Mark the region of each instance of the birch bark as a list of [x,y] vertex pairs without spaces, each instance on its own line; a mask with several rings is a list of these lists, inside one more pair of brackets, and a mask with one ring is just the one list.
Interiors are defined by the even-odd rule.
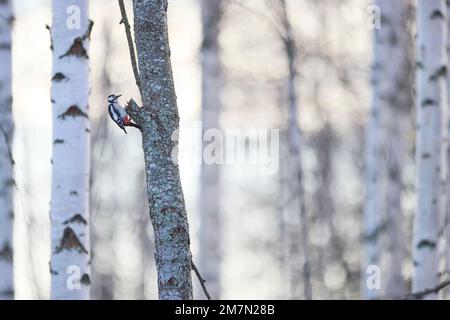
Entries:
[[[378,31],[381,48],[380,57],[380,75],[378,85],[381,108],[381,115],[382,129],[385,134],[383,144],[385,152],[385,165],[383,172],[383,202],[386,214],[386,263],[383,267],[383,277],[385,281],[384,296],[392,298],[406,295],[406,283],[402,273],[402,267],[406,254],[406,244],[404,240],[403,223],[403,211],[401,201],[404,188],[402,179],[404,163],[408,156],[407,145],[407,140],[411,133],[412,128],[409,124],[413,105],[411,90],[413,77],[412,46],[412,38],[408,28],[408,22],[410,15],[410,6],[408,1],[394,1],[385,0],[377,2],[382,11],[382,29]],[[396,68],[388,67],[395,64]]]
[[88,0],[54,0],[52,4],[53,16],[51,31],[53,72],[51,93],[53,109],[52,199],[51,204],[51,299],[89,299],[90,276],[89,209],[90,139],[90,125],[88,115],[89,77],[89,39],[92,23],[88,18]]
[[14,183],[13,176],[12,141],[14,128],[12,114],[12,94],[11,89],[12,75],[11,71],[12,67],[11,50],[12,41],[11,37],[12,29],[13,15],[11,1],[5,0],[0,2],[0,300],[7,299],[14,299],[13,266],[13,187]]
[[[413,292],[435,287],[439,282],[439,264],[438,243],[440,224],[443,214],[445,195],[447,123],[447,98],[446,85],[447,63],[446,47],[447,35],[447,13],[444,0],[417,0],[417,43],[416,52],[417,56],[416,73],[417,100],[416,105],[417,116],[416,147],[417,177],[417,209],[414,220],[413,241],[412,246],[414,269],[412,288]],[[436,299],[438,294],[429,294],[426,299]]]
[[[446,243],[445,250],[446,270],[447,274],[450,274],[450,181],[449,177],[450,159],[450,142],[447,145],[447,181],[446,200],[445,227]],[[447,60],[450,56],[450,18],[450,1],[447,1]],[[447,130],[447,138],[450,139],[450,112],[447,108],[448,125]],[[450,94],[450,75],[447,71],[447,94]],[[450,297],[450,287],[448,287],[446,291],[446,297],[449,301]],[[448,100],[450,97],[447,96]]]
[[[219,299],[221,294],[220,274],[221,258],[220,242],[221,236],[220,209],[219,205],[220,183],[220,168],[218,164],[211,164],[203,162],[201,171],[200,196],[199,202],[200,214],[200,227],[199,231],[200,235],[200,269],[204,278],[207,282],[209,293],[215,298]],[[221,95],[221,69],[219,39],[220,27],[220,21],[222,14],[222,0],[202,0],[201,3],[203,40],[201,50],[202,86],[202,120],[203,132],[211,128],[218,129],[220,116],[221,106],[220,93]],[[221,148],[218,144],[215,148]]]
[[[280,19],[283,29],[283,42],[288,64],[288,82],[287,86],[288,102],[288,119],[287,138],[289,159],[287,164],[290,176],[286,179],[289,187],[289,203],[286,211],[284,210],[286,216],[284,220],[286,225],[284,227],[286,232],[284,244],[287,248],[288,258],[285,259],[290,265],[288,269],[288,282],[290,298],[299,298],[299,284],[302,283],[303,287],[303,295],[305,299],[311,299],[312,295],[311,274],[310,270],[309,243],[306,213],[304,202],[301,150],[301,132],[298,123],[297,71],[297,54],[295,41],[292,27],[289,19],[285,0],[279,0]],[[299,270],[299,265],[302,265],[301,270]]]
[[187,216],[177,160],[177,140],[179,125],[179,119],[170,55],[167,20],[168,0],[133,0],[134,24],[134,31],[140,76],[142,96],[144,106],[140,109],[132,99],[127,110],[130,115],[142,128],[141,130],[147,180],[147,195],[149,203],[150,215],[154,230],[155,256],[158,278],[159,299],[192,299],[191,258],[188,221]]

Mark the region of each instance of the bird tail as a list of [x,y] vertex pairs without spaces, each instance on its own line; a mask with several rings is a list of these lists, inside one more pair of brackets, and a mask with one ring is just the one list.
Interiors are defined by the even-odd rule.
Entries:
[[125,125],[128,126],[134,127],[140,130],[141,128],[142,127],[132,122],[130,122]]

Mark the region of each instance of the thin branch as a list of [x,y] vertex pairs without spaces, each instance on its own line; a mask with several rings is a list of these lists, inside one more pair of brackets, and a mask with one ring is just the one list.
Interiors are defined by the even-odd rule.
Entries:
[[191,261],[192,268],[196,274],[197,278],[198,278],[201,285],[204,293],[208,300],[211,300],[211,297],[207,290],[206,286],[205,285],[206,280],[203,279],[199,271],[195,265],[193,261]]
[[131,33],[131,30],[125,7],[123,0],[118,0],[122,17],[120,24],[124,23],[124,26],[127,38],[130,55],[130,57],[136,84],[142,97],[141,83],[138,68],[135,50],[134,48],[134,44]]
[[425,290],[414,293],[409,294],[401,298],[401,300],[416,299],[422,299],[426,296],[430,294],[436,293],[436,294],[441,290],[449,286],[450,286],[450,279],[447,279],[435,287],[430,289],[425,289]]

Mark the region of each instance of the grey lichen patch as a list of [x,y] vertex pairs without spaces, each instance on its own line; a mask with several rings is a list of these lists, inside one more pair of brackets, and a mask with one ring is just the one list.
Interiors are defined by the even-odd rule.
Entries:
[[53,144],[63,144],[66,142],[62,139],[55,139],[53,142]]
[[74,39],[73,43],[66,53],[62,55],[59,57],[60,59],[65,57],[72,56],[78,57],[80,58],[84,58],[88,59],[89,57],[87,53],[87,51],[84,47],[83,43],[82,38],[78,37]]
[[60,245],[55,249],[55,253],[59,253],[63,250],[75,250],[80,253],[85,253],[87,254],[88,252],[80,241],[75,233],[72,228],[68,227],[66,227],[63,232],[63,235],[61,239]]
[[179,225],[174,228],[173,229],[171,233],[171,236],[174,237],[182,235],[182,236],[186,235],[186,230],[183,225]]
[[0,251],[0,260],[6,261],[8,262],[12,262],[13,258],[13,253],[11,245],[7,242],[6,242],[3,247]]
[[83,285],[87,286],[91,285],[91,281],[89,275],[87,274],[83,274],[80,280],[80,283]]
[[431,240],[426,239],[422,239],[417,245],[417,249],[427,248],[431,249],[435,249],[436,245],[436,242]]
[[85,220],[81,214],[77,213],[72,217],[63,222],[64,225],[66,225],[70,223],[77,223],[85,225],[87,225],[87,221]]
[[51,80],[55,82],[60,82],[64,80],[68,80],[66,76],[62,73],[61,72],[57,72],[52,78]]
[[83,117],[88,118],[88,115],[84,112],[77,106],[76,105],[72,105],[63,113],[58,116],[59,119],[65,120],[66,117],[72,117],[74,118],[79,117]]

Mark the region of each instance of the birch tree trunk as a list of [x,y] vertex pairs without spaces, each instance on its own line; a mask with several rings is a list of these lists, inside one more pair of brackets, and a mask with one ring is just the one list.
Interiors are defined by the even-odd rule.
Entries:
[[53,109],[53,137],[51,217],[51,299],[89,299],[90,275],[89,209],[90,139],[90,125],[88,115],[89,79],[89,58],[88,54],[89,40],[92,23],[88,18],[88,0],[54,0],[52,4],[53,16],[51,32],[53,55],[53,71],[51,92]]
[[[200,214],[200,270],[202,270],[202,274],[208,285],[209,292],[214,298],[219,299],[221,294],[220,274],[221,260],[221,247],[220,249],[221,229],[219,200],[220,186],[220,168],[218,164],[211,164],[203,162],[201,171],[200,196],[199,202]],[[218,129],[220,116],[221,106],[220,93],[221,95],[221,69],[219,39],[220,25],[220,21],[222,14],[222,0],[201,0],[202,22],[202,28],[203,38],[201,50],[202,85],[202,121],[203,133],[210,128]],[[216,146],[217,149],[222,146]]]
[[[372,78],[373,94],[372,108],[366,138],[366,197],[364,215],[364,258],[361,271],[363,276],[361,286],[363,298],[368,299],[378,298],[382,293],[382,287],[376,285],[376,276],[372,271],[371,266],[383,271],[381,281],[385,284],[384,293],[388,298],[405,295],[406,285],[402,275],[402,265],[405,255],[405,247],[402,228],[403,216],[401,201],[403,188],[402,177],[402,168],[404,160],[407,156],[405,143],[408,131],[409,113],[411,109],[412,101],[410,90],[411,76],[411,59],[409,55],[411,42],[408,30],[408,1],[375,0],[373,4],[379,8],[381,13],[381,29],[374,29]],[[397,68],[390,67],[393,63]],[[385,243],[387,247],[383,248]]]
[[144,105],[141,109],[132,99],[127,110],[131,116],[141,127],[147,182],[147,195],[149,203],[150,215],[154,230],[155,242],[155,256],[158,278],[159,299],[192,299],[191,260],[189,229],[187,216],[177,160],[177,141],[179,126],[179,119],[170,55],[167,20],[168,0],[133,0],[134,24],[134,31],[141,84],[141,92]]
[[[383,267],[382,275],[385,280],[384,296],[391,298],[406,295],[406,283],[401,272],[406,253],[406,244],[404,240],[403,223],[403,213],[401,201],[404,188],[402,179],[404,163],[408,156],[407,145],[407,139],[412,133],[412,129],[409,123],[413,105],[411,90],[413,84],[412,39],[408,26],[408,22],[410,15],[410,5],[408,1],[395,1],[383,0],[378,2],[382,12],[382,29],[377,31],[382,51],[380,53],[379,77],[377,84],[380,100],[382,129],[385,134],[383,144],[385,152],[385,165],[383,172],[383,203],[386,214],[386,263]],[[387,67],[394,64],[396,68]]]
[[[447,145],[447,181],[446,200],[445,227],[446,243],[445,250],[446,270],[447,274],[450,274],[450,177],[449,173],[450,163],[450,142]],[[450,1],[447,1],[447,59],[449,59],[450,55]],[[447,136],[450,140],[450,110],[447,109],[448,124],[447,131]],[[450,94],[450,73],[447,71],[447,94]],[[450,300],[450,287],[448,287],[446,291],[446,296],[447,300]],[[446,107],[449,108],[449,103]],[[450,95],[446,97],[449,99]]]
[[11,154],[13,133],[12,102],[12,96],[11,85],[12,79],[11,38],[13,17],[12,6],[9,0],[0,1],[0,300],[7,299],[14,299],[13,268],[13,187],[14,183],[13,176],[13,159]]
[[[363,222],[363,257],[361,275],[361,291],[363,299],[374,299],[380,296],[381,292],[380,288],[371,280],[372,273],[370,272],[372,265],[380,268],[381,244],[381,234],[384,228],[382,213],[383,212],[382,201],[383,195],[381,186],[382,160],[382,140],[381,119],[380,115],[382,110],[382,77],[387,68],[386,64],[387,62],[384,58],[387,51],[388,43],[386,38],[388,33],[385,29],[374,29],[373,42],[373,54],[372,77],[373,94],[370,117],[366,130],[365,163],[366,194],[365,198]],[[378,6],[382,5],[386,6],[386,1],[381,0],[377,1],[373,3]],[[383,14],[389,14],[387,9],[386,11],[381,7]]]
[[[289,171],[287,181],[289,188],[289,202],[285,211],[286,216],[284,229],[286,232],[284,244],[287,248],[288,257],[284,260],[290,264],[288,270],[288,282],[290,298],[299,298],[299,284],[303,284],[303,295],[305,299],[312,299],[311,275],[310,275],[308,234],[306,212],[304,205],[303,179],[302,174],[301,147],[301,133],[298,122],[297,73],[297,56],[296,45],[292,28],[287,12],[286,4],[286,0],[278,0],[279,6],[278,7],[283,30],[283,42],[288,64],[288,83],[287,87],[288,93],[288,118],[287,139],[289,159],[287,164]],[[302,265],[301,271],[299,265]]]
[[[447,60],[446,50],[447,42],[447,12],[444,0],[417,0],[417,65],[416,75],[417,101],[416,105],[417,113],[416,151],[417,173],[417,192],[418,200],[414,223],[412,250],[413,251],[414,273],[412,288],[413,292],[435,287],[439,282],[439,264],[438,243],[440,225],[443,214],[445,196],[447,123],[447,95],[446,88]],[[425,298],[432,299],[437,298],[437,294],[430,294]]]

